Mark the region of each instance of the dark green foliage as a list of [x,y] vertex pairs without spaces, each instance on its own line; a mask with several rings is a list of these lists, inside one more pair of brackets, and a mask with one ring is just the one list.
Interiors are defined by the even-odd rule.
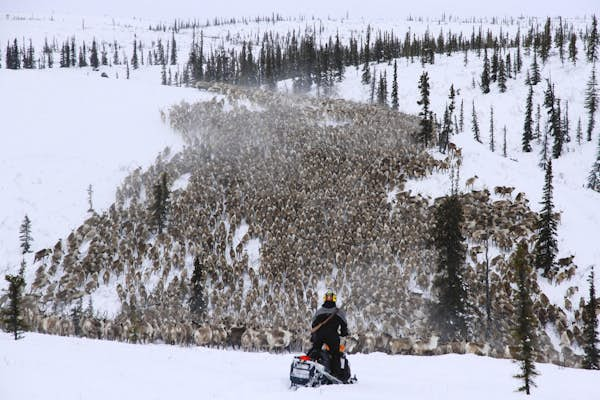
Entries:
[[478,142],[481,143],[479,124],[478,123],[477,116],[474,104],[474,100],[473,99],[472,106],[472,130],[474,135],[474,139]]
[[20,246],[22,250],[22,254],[31,253],[31,246],[33,239],[31,235],[31,222],[27,215],[25,216],[19,230],[19,234],[20,234],[19,238],[21,243]]
[[599,103],[595,68],[595,64],[592,69],[589,81],[588,81],[586,90],[585,107],[589,114],[589,117],[587,131],[587,141],[592,141],[592,134],[595,124],[595,113],[598,108],[598,101]]
[[593,63],[598,60],[598,48],[599,40],[598,32],[597,19],[594,14],[592,21],[592,26],[588,37],[587,50],[587,57],[588,61]]
[[529,395],[531,388],[536,386],[533,380],[535,376],[539,375],[536,370],[534,362],[536,354],[536,335],[537,321],[533,311],[533,303],[531,299],[531,295],[532,281],[535,277],[530,266],[529,256],[526,242],[522,241],[518,246],[516,252],[512,255],[511,265],[516,274],[517,282],[517,290],[515,302],[516,318],[513,335],[518,349],[516,359],[519,362],[521,371],[514,377],[523,381],[523,385],[517,391],[522,391]]
[[417,136],[417,141],[427,147],[428,147],[432,139],[433,131],[433,120],[432,113],[429,109],[430,102],[429,98],[430,92],[429,78],[427,72],[423,72],[420,78],[418,87],[420,91],[421,97],[417,104],[422,106],[422,111],[418,114],[421,119],[420,123],[421,129]]
[[507,78],[506,77],[506,73],[504,61],[501,58],[499,62],[498,73],[498,86],[501,93],[502,93],[506,92],[507,86],[506,87],[506,82]]
[[539,53],[543,63],[546,62],[549,56],[549,52],[552,44],[551,33],[551,21],[549,17],[548,17],[545,24],[539,48]]
[[547,79],[547,89],[544,95],[544,105],[547,109],[548,119],[549,122],[548,127],[548,134],[555,138],[552,151],[552,156],[557,159],[562,154],[563,140],[563,131],[561,125],[559,108],[557,106],[558,102],[554,94],[554,85]]
[[459,126],[460,132],[463,132],[464,130],[464,100],[461,99],[461,102],[459,116]]
[[168,179],[167,175],[164,171],[160,176],[159,181],[153,186],[152,199],[152,203],[149,210],[152,224],[160,234],[166,225],[169,206],[169,201],[170,193],[168,185]]
[[75,336],[79,336],[78,337],[82,335],[81,328],[81,322],[83,315],[83,313],[82,298],[80,298],[77,303],[76,305],[71,308],[71,320],[73,324]]
[[138,69],[139,67],[139,62],[137,52],[137,40],[134,38],[133,54],[131,60],[131,64],[133,69]]
[[[600,192],[600,135],[598,141],[598,145],[597,156],[591,171],[588,178],[587,187],[595,191]],[[579,120],[578,131],[578,135],[580,136],[581,125]]]
[[9,286],[7,290],[8,302],[8,306],[1,310],[1,315],[3,324],[6,331],[13,334],[15,341],[23,337],[23,333],[27,327],[23,319],[22,298],[22,292],[25,287],[25,282],[22,273],[18,275],[6,275],[5,279],[9,282]]
[[483,93],[486,94],[490,92],[490,66],[487,54],[487,47],[484,51],[484,61],[483,70],[481,76],[480,86],[482,90]]
[[572,33],[570,36],[569,46],[568,49],[569,53],[568,57],[572,62],[575,66],[577,59],[577,47],[576,40],[577,42],[577,37],[576,33]]
[[194,268],[190,283],[191,292],[189,302],[190,312],[194,321],[198,323],[203,319],[206,313],[206,303],[204,297],[204,270],[200,260],[196,257],[194,260]]
[[172,34],[171,47],[171,53],[170,57],[171,59],[170,61],[171,65],[176,65],[177,63],[177,48],[176,41],[174,35],[175,32],[173,30]]
[[95,39],[94,39],[92,43],[92,46],[90,54],[90,66],[93,68],[98,68],[99,64],[99,62],[97,46]]
[[387,99],[388,95],[387,88],[387,83],[386,74],[384,70],[384,73],[380,75],[377,91],[377,101],[378,105],[383,106],[387,106]]
[[527,98],[526,110],[525,114],[524,129],[522,139],[522,150],[525,152],[531,152],[532,148],[530,143],[533,138],[533,133],[532,129],[533,123],[533,86],[529,84],[529,90]]
[[397,72],[397,63],[395,59],[394,63],[393,78],[392,86],[391,99],[391,103],[392,109],[397,110],[399,109],[398,97],[398,93]]
[[553,193],[553,188],[552,181],[553,177],[552,170],[552,159],[548,159],[546,166],[545,183],[543,193],[542,209],[540,213],[538,225],[538,237],[536,243],[534,252],[535,256],[535,264],[537,268],[543,269],[543,276],[551,278],[556,271],[555,261],[557,252],[557,222],[554,216]]
[[438,300],[432,313],[433,324],[438,327],[442,340],[467,340],[467,329],[466,300],[467,292],[463,280],[463,272],[466,254],[465,239],[462,234],[462,226],[464,219],[462,203],[458,195],[453,194],[442,199],[435,210],[435,224],[433,232],[434,244],[438,254],[437,263],[437,275],[434,280],[435,289],[438,295]]
[[556,31],[555,36],[555,44],[558,49],[561,62],[564,62],[564,52],[565,36],[563,24],[562,17],[559,17],[559,25]]
[[534,55],[531,67],[531,73],[530,84],[535,86],[536,85],[541,82],[541,75],[539,65],[538,65],[536,52],[534,50]]
[[589,288],[589,301],[586,303],[583,316],[584,324],[583,335],[584,341],[583,348],[585,354],[583,364],[584,368],[598,370],[600,369],[600,352],[598,346],[600,342],[598,328],[598,318],[596,312],[598,305],[597,299],[595,294],[594,273],[593,266],[588,281],[590,285]]
[[493,106],[491,106],[490,109],[490,140],[489,144],[491,152],[495,152],[495,144],[494,125],[494,113]]

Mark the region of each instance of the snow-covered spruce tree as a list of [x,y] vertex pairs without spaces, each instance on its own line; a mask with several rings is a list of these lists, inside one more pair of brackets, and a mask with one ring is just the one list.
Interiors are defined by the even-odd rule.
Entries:
[[534,138],[539,142],[541,138],[541,107],[539,103],[536,106],[536,110],[535,121],[536,121]]
[[3,324],[6,331],[13,334],[15,341],[23,337],[23,333],[27,328],[23,317],[22,300],[22,293],[25,286],[25,281],[21,273],[20,275],[6,275],[5,278],[9,284],[7,291],[8,305],[1,310],[1,315]]
[[588,121],[587,134],[587,141],[592,141],[592,134],[595,124],[595,114],[598,108],[598,102],[599,104],[597,85],[595,67],[594,63],[591,73],[589,81],[588,81],[586,90],[585,107],[588,112],[589,117]]
[[363,59],[364,63],[362,73],[361,82],[365,85],[370,83],[371,79],[370,68],[369,64],[370,60],[370,26],[368,26],[367,29],[364,48],[363,53]]
[[474,139],[478,142],[481,143],[479,124],[478,123],[477,116],[474,104],[474,100],[473,99],[472,106],[472,130],[474,135]]
[[522,381],[523,385],[517,389],[524,392],[529,395],[532,387],[536,386],[533,380],[538,374],[534,362],[536,355],[536,334],[537,322],[533,310],[533,303],[531,299],[531,282],[535,277],[530,266],[529,256],[526,242],[522,240],[519,244],[516,251],[513,255],[511,261],[511,267],[516,272],[517,288],[515,303],[516,315],[515,313],[516,320],[514,324],[513,335],[517,349],[516,361],[520,364],[520,373],[513,376]]
[[397,71],[397,62],[395,59],[394,62],[393,79],[392,86],[391,99],[391,103],[392,109],[393,109],[397,111],[399,109],[398,92]]
[[441,339],[446,341],[467,339],[467,291],[463,281],[463,272],[466,256],[465,239],[462,235],[462,226],[464,219],[462,204],[460,198],[455,192],[442,199],[435,209],[435,223],[433,231],[434,244],[437,251],[437,274],[434,280],[434,286],[437,293],[437,301],[434,305],[431,315],[433,324],[440,330]]
[[550,51],[552,43],[551,34],[551,21],[549,17],[547,17],[540,43],[539,48],[539,53],[543,63],[545,64],[549,56]]
[[561,62],[562,63],[564,63],[564,50],[565,38],[564,27],[562,19],[562,17],[559,17],[559,24],[556,30],[555,35],[555,39],[554,41],[557,49],[558,49]]
[[507,158],[507,129],[505,124],[503,127],[503,140],[502,153],[503,157]]
[[88,187],[87,191],[88,199],[88,212],[92,212],[94,211],[93,206],[92,195],[93,197],[93,188],[91,184]]
[[594,276],[594,269],[592,268],[588,281],[590,285],[589,288],[589,300],[585,306],[583,317],[584,326],[583,333],[584,342],[583,347],[585,354],[583,364],[583,368],[590,369],[600,370],[600,352],[598,345],[600,342],[598,328],[598,319],[596,313],[598,306],[595,293]]
[[569,102],[565,100],[565,110],[561,124],[563,139],[564,143],[570,143],[571,139],[570,134],[570,129],[569,108]]
[[543,269],[543,275],[549,279],[555,274],[555,263],[556,255],[558,250],[557,245],[557,222],[554,216],[553,193],[553,188],[552,181],[553,177],[552,168],[552,159],[548,158],[546,166],[545,182],[543,192],[542,209],[539,216],[538,227],[538,237],[535,246],[534,254],[535,258],[535,264],[537,268]]
[[505,62],[501,59],[499,60],[498,75],[498,86],[501,93],[502,93],[506,92],[507,88],[506,83],[507,78],[506,77]]
[[576,139],[578,144],[581,145],[582,140],[583,138],[583,134],[581,121],[581,117],[579,117],[576,131]]
[[494,113],[493,106],[490,106],[490,141],[489,143],[490,149],[493,153],[495,150],[495,146],[494,127]]
[[559,113],[556,106],[557,100],[554,93],[554,85],[547,79],[547,88],[544,94],[544,106],[546,107],[548,116],[548,134],[554,138],[554,142],[552,150],[552,156],[555,158],[559,158],[562,152],[563,140]]
[[163,172],[160,176],[159,180],[153,187],[153,196],[149,211],[151,219],[151,225],[155,227],[160,234],[166,225],[169,205],[169,199],[170,193],[168,185],[168,178],[166,172]]
[[532,63],[531,68],[531,81],[530,83],[535,86],[536,85],[541,82],[541,75],[539,66],[537,60],[537,55],[535,49]]
[[525,152],[532,152],[531,144],[531,140],[533,139],[533,133],[532,129],[533,125],[533,86],[529,84],[529,90],[527,98],[526,109],[525,114],[524,129],[522,139],[522,150]]
[[483,70],[481,75],[480,86],[482,90],[483,93],[486,94],[490,92],[490,65],[487,53],[487,48],[485,48],[484,51],[484,57]]
[[171,65],[176,65],[177,63],[177,46],[174,34],[176,32],[172,31],[171,47],[170,62]]
[[569,55],[568,57],[575,66],[577,59],[577,43],[576,45],[577,38],[577,34],[573,32],[570,36],[569,46],[568,51],[569,51]]
[[94,37],[92,42],[92,46],[90,54],[90,66],[95,69],[98,68],[99,64],[98,51],[96,42]]
[[459,116],[459,128],[460,132],[463,132],[464,130],[464,101],[462,98],[461,101]]
[[78,337],[82,335],[81,326],[81,322],[83,315],[82,297],[81,299],[80,297],[75,306],[71,307],[71,312],[70,314],[74,329],[74,334]]
[[31,222],[28,216],[26,214],[20,227],[19,232],[20,246],[23,254],[30,253],[31,251],[31,246],[33,239],[31,235]]
[[428,73],[425,70],[420,77],[418,86],[421,97],[417,102],[418,105],[422,106],[422,110],[419,114],[420,119],[420,130],[417,136],[417,142],[422,144],[427,148],[432,140],[433,130],[432,112],[429,109],[430,102],[429,97],[430,93],[430,89]]
[[204,297],[204,275],[203,267],[197,256],[194,260],[194,268],[190,282],[190,293],[189,306],[192,319],[195,323],[201,323],[206,313],[206,303]]
[[586,55],[589,62],[594,63],[598,60],[598,46],[600,40],[598,34],[598,25],[596,16],[594,15],[592,19],[592,24],[590,32],[588,36],[587,51]]
[[598,147],[596,159],[593,166],[588,178],[587,187],[595,191],[600,192],[600,135],[598,141]]

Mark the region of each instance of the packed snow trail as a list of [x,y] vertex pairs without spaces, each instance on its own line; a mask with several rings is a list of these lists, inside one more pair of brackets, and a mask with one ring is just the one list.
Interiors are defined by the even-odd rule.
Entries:
[[[518,370],[518,365],[509,361],[471,355],[451,355],[428,357],[404,356],[391,356],[379,353],[350,355],[349,359],[353,371],[360,379],[355,385],[336,385],[290,390],[289,375],[292,354],[274,354],[163,345],[140,345],[27,333],[24,339],[14,342],[8,333],[0,333],[0,400],[43,400],[170,399],[246,399],[277,400],[324,397],[349,400],[380,399],[444,399],[479,400],[483,398],[492,400],[521,399],[525,396],[514,391],[521,383],[512,377]],[[531,399],[556,400],[594,398],[598,393],[599,371],[563,369],[553,365],[539,364],[540,376],[534,380],[539,386],[533,390]]]

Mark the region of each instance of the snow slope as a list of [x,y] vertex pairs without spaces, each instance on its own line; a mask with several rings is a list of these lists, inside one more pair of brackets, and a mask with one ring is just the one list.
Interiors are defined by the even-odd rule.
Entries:
[[[29,333],[23,340],[13,341],[8,334],[0,333],[0,398],[8,400],[43,400],[170,399],[248,399],[277,400],[306,398],[381,399],[477,399],[502,400],[522,398],[522,394],[515,392],[521,382],[511,377],[518,372],[518,366],[510,361],[470,355],[451,355],[428,357],[404,356],[389,356],[380,353],[348,356],[352,370],[360,380],[356,385],[324,386],[317,388],[301,388],[296,391],[289,390],[289,370],[292,354],[249,353],[196,347],[185,348],[166,345],[136,345],[95,340],[59,337]],[[598,372],[560,368],[554,365],[538,364],[537,368],[541,375],[534,380],[539,387],[533,389],[531,399],[557,400],[594,398],[598,392]]]

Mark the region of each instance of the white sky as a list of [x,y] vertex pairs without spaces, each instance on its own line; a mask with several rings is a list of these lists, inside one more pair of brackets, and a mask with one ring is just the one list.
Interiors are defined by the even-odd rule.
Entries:
[[181,17],[197,17],[201,19],[216,16],[248,16],[265,15],[275,11],[285,15],[321,15],[342,16],[348,11],[351,18],[363,16],[373,16],[390,17],[396,15],[431,15],[438,16],[442,13],[470,16],[509,15],[571,16],[595,13],[600,15],[600,2],[596,0],[502,0],[498,1],[488,0],[339,0],[302,0],[293,2],[280,0],[170,0],[163,1],[156,0],[0,0],[0,12],[48,13],[53,12],[58,14],[128,16],[160,18]]

